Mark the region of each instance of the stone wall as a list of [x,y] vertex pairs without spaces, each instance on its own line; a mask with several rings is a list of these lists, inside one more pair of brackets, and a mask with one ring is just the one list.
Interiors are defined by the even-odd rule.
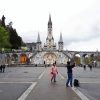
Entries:
[[99,67],[100,69],[100,62],[97,62],[97,67]]

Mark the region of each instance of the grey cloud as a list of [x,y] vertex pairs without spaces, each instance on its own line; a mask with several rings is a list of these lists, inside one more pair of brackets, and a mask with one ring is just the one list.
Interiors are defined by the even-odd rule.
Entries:
[[[90,34],[86,33],[89,35],[85,36],[82,36],[82,34],[79,35],[82,37],[77,37],[77,35],[74,36],[76,37],[72,36],[66,37],[63,38],[65,43],[65,45],[70,45],[73,41],[75,43],[82,42],[86,42],[87,40],[87,42],[92,40],[100,38],[100,30],[96,31],[93,31],[95,32]],[[74,33],[76,34],[78,33]]]

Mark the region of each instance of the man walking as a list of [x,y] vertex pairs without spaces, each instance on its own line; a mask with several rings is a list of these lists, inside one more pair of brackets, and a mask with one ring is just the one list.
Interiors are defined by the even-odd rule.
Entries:
[[67,72],[68,78],[66,84],[67,88],[69,86],[69,82],[71,87],[72,87],[72,83],[73,77],[72,68],[76,67],[75,66],[75,63],[71,65],[69,60],[67,63]]

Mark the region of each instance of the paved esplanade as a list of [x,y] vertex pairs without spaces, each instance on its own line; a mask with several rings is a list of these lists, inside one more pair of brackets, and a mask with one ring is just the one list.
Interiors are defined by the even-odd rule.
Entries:
[[65,85],[66,81],[66,74],[67,69],[64,67],[59,67],[58,69],[59,73],[57,76],[57,82],[55,83],[51,83],[50,80],[50,76],[49,74],[50,68],[38,67],[8,67],[5,69],[5,73],[0,73],[0,100],[81,100],[78,96],[84,100],[100,100],[100,68],[93,68],[93,69],[91,72],[89,68],[86,68],[86,72],[83,68],[79,67],[75,67],[73,70],[74,79],[75,78],[79,79],[80,83],[80,87],[76,89],[74,88],[71,89],[69,86],[68,89]]
[[60,75],[57,75],[57,82],[55,83],[51,83],[50,78],[50,73],[49,75],[50,71],[50,68],[46,68],[44,74],[40,80],[39,80],[34,88],[28,96],[26,100],[81,100],[76,94],[70,87],[66,87],[65,84],[65,80],[62,79]]

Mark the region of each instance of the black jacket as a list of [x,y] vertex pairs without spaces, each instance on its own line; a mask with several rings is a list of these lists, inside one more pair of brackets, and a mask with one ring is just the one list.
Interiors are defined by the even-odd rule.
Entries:
[[75,65],[74,63],[73,65],[67,64],[67,71],[68,73],[72,73],[72,68],[76,66]]

